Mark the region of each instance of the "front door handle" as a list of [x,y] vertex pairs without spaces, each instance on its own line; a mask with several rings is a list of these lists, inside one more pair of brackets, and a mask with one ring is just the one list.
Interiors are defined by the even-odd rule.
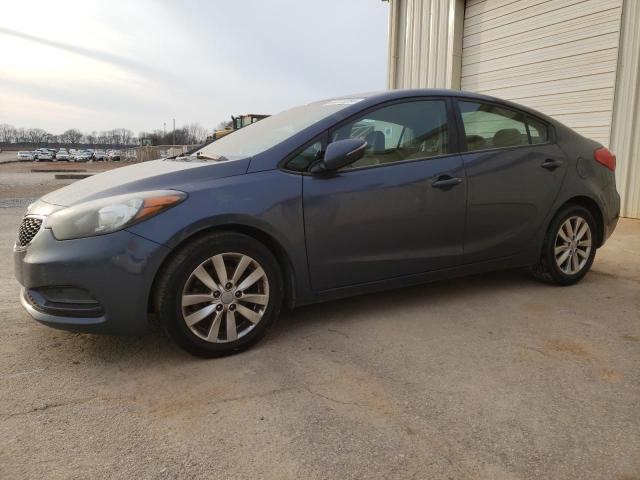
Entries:
[[542,163],[541,167],[546,169],[552,171],[561,166],[563,162],[556,160],[551,159],[547,159]]
[[444,189],[448,189],[461,183],[464,179],[457,177],[452,177],[448,175],[441,175],[432,183],[432,187],[437,188]]

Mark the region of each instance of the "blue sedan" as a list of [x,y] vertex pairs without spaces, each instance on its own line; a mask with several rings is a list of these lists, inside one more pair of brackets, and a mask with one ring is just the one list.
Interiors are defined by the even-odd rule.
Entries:
[[22,286],[20,301],[34,319],[53,327],[92,333],[139,334],[146,327],[148,314],[154,311],[172,338],[185,350],[204,357],[225,355],[244,350],[262,338],[282,308],[498,269],[528,267],[536,277],[553,284],[568,285],[578,282],[590,269],[597,252],[615,228],[620,208],[614,179],[615,157],[609,150],[537,111],[495,98],[449,90],[400,90],[330,99],[297,107],[257,122],[209,144],[190,155],[142,163],[96,175],[48,194],[30,206],[20,227],[14,251],[16,277]]

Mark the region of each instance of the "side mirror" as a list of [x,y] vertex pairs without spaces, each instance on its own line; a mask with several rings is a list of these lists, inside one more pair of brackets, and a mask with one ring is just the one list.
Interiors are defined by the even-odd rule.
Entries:
[[368,144],[362,139],[355,138],[341,140],[331,143],[327,147],[324,155],[324,159],[311,167],[311,173],[320,173],[328,171],[335,171],[353,163],[363,157]]

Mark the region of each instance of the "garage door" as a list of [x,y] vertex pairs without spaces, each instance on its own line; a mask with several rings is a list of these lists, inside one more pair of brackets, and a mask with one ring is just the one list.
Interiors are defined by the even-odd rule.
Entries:
[[532,107],[557,119],[588,137],[608,145],[612,115],[622,0],[467,0],[464,20],[461,88],[510,100]]

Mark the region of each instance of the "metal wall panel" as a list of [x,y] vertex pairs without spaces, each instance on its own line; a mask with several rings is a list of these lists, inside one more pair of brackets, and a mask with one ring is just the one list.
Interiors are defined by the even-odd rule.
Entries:
[[518,0],[507,2],[503,0],[471,0],[466,3],[464,26],[461,79],[462,89],[489,94],[530,106],[554,117],[583,134],[609,146],[616,77],[622,0]]
[[388,88],[459,88],[463,13],[464,9],[464,0],[391,0],[390,16],[389,67]]
[[616,171],[617,187],[622,199],[621,210],[622,216],[640,218],[640,0],[625,0],[623,10],[623,17],[619,56],[618,61],[618,70],[611,142],[612,149],[616,153],[618,165]]

